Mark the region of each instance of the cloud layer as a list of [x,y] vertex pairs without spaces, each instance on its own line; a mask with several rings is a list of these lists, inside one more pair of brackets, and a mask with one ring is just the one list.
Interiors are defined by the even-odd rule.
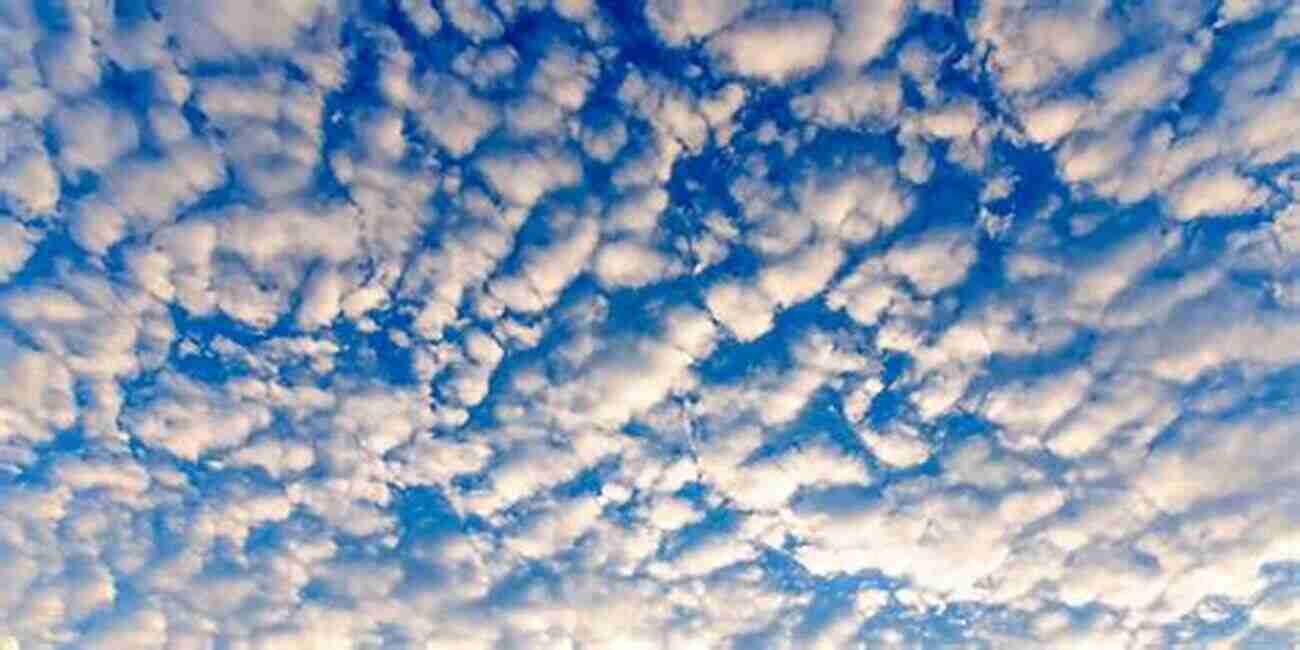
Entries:
[[0,650],[771,648],[1287,648],[1300,641],[1300,435],[1294,425],[1300,373],[1300,86],[1296,82],[1300,13],[1289,1],[1147,3],[907,0],[826,2],[510,0],[75,2],[16,1],[0,14],[0,489]]

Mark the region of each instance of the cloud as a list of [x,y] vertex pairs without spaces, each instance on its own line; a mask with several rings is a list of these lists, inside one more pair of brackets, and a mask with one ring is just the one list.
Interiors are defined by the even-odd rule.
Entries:
[[[412,91],[414,95],[410,100],[415,110],[416,121],[442,146],[455,156],[464,156],[470,153],[479,141],[487,135],[500,121],[499,108],[475,96],[465,83],[444,75],[424,77]],[[432,101],[435,89],[439,100]]]
[[164,448],[182,459],[194,461],[208,451],[239,447],[253,432],[271,425],[272,419],[270,411],[262,405],[228,398],[178,376],[163,377],[158,388],[158,397],[142,408],[133,411],[125,418],[127,430],[144,443]]
[[10,379],[0,398],[0,416],[3,420],[3,438],[6,443],[11,438],[23,439],[30,443],[50,441],[60,430],[71,428],[76,420],[78,410],[73,391],[73,374],[55,357],[37,350],[28,349],[10,340],[5,340],[0,345],[0,358]]
[[83,170],[100,171],[137,146],[139,139],[136,123],[129,117],[102,104],[88,103],[83,105],[59,108],[52,118],[59,143],[59,165],[66,175],[75,176]]
[[194,203],[206,192],[218,188],[227,178],[226,167],[218,152],[211,147],[192,140],[175,145],[164,158],[143,157],[134,158],[112,167],[100,181],[100,189],[94,197],[80,204],[73,232],[80,245],[92,252],[102,253],[129,234],[135,232],[148,232],[173,220],[179,210]]
[[646,245],[629,241],[618,241],[603,245],[595,255],[594,270],[598,278],[605,284],[612,287],[639,287],[662,279],[670,272],[671,262],[667,257],[657,250]]
[[20,271],[34,252],[35,235],[18,221],[0,221],[0,270],[0,283],[6,282],[16,273]]
[[702,2],[688,2],[684,0],[650,0],[645,7],[645,14],[648,22],[660,37],[670,45],[678,46],[686,44],[688,40],[706,37],[730,23],[744,14],[749,4],[747,1],[723,0],[706,0]]
[[923,295],[930,295],[955,284],[965,276],[970,265],[974,262],[975,252],[969,236],[958,232],[935,233],[922,240],[895,246],[885,255],[884,262],[888,270],[904,278]]
[[840,31],[836,36],[834,54],[836,60],[845,66],[861,66],[882,54],[885,48],[902,28],[911,4],[910,0],[886,0],[879,2],[868,0],[844,0],[835,4],[837,12],[842,16]]
[[808,12],[798,12],[789,14],[760,14],[738,23],[710,39],[710,49],[720,58],[723,65],[740,74],[777,82],[785,80],[798,73],[814,69],[822,65],[829,52],[834,31],[832,20],[821,14]]
[[1118,35],[1114,25],[1102,15],[1102,3],[1083,3],[1075,7],[1037,10],[1028,3],[1014,1],[994,2],[982,7],[972,30],[993,45],[993,58],[990,63],[999,83],[1012,92],[1031,91],[1057,81],[1061,76],[1080,69],[1118,44]]
[[556,236],[550,245],[531,248],[525,253],[523,264],[517,273],[496,278],[490,283],[489,291],[511,309],[521,312],[535,312],[547,309],[558,299],[560,294],[586,266],[596,247],[598,238],[596,226],[590,220],[570,215],[555,214],[550,220]]
[[581,169],[577,161],[566,151],[553,149],[543,149],[535,152],[507,152],[489,155],[479,160],[477,165],[494,191],[506,199],[523,207],[530,207],[548,192],[557,188],[576,184],[581,178]]
[[743,341],[752,340],[764,334],[772,327],[774,306],[765,294],[754,287],[735,282],[723,282],[712,287],[707,294],[706,303],[714,318],[724,325],[739,339]]
[[317,20],[334,12],[334,3],[327,0],[304,0],[260,11],[254,0],[238,0],[234,6],[192,5],[182,2],[168,3],[162,12],[168,25],[178,38],[182,53],[197,59],[223,59],[233,56],[252,56],[260,54],[273,54],[294,48],[300,33],[309,29]]
[[459,30],[475,41],[495,39],[503,33],[504,27],[494,11],[479,0],[449,0],[442,6],[449,22]]
[[47,214],[54,210],[60,197],[60,187],[57,174],[45,149],[29,130],[11,126],[4,131],[4,138],[9,141],[0,160],[0,200],[6,209],[25,219]]
[[913,435],[884,434],[868,431],[861,434],[862,441],[875,457],[888,466],[901,467],[909,467],[922,463],[930,456],[931,450],[925,441]]
[[882,128],[896,119],[902,107],[902,89],[896,74],[886,73],[867,73],[860,75],[852,75],[842,73],[829,76],[819,81],[811,92],[792,97],[791,108],[800,119],[819,125],[834,127],[853,127],[866,126]]
[[1172,191],[1171,201],[1174,214],[1181,219],[1193,219],[1206,216],[1246,212],[1261,207],[1269,195],[1253,181],[1224,170],[1196,175],[1185,180]]

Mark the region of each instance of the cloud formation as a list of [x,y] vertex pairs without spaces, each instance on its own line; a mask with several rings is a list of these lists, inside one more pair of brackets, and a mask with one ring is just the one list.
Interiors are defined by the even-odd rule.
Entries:
[[1296,81],[1300,12],[1275,0],[1152,3],[904,0],[822,2],[499,0],[85,3],[19,0],[0,10],[0,585],[0,650],[675,648],[1286,648],[1300,642],[1300,467],[1295,459],[1300,322],[1300,95]]

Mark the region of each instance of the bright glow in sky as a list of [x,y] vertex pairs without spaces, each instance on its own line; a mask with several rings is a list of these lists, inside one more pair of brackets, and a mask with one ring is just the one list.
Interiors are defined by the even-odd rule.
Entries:
[[0,650],[833,650],[865,648],[1286,650],[1300,643],[1300,5],[1292,0],[798,0],[0,0]]

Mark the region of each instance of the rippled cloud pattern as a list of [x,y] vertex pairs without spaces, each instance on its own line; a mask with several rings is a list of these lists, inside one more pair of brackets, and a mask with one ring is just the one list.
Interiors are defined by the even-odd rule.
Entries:
[[0,650],[406,650],[1291,649],[1300,641],[1300,4],[1287,0],[618,0],[9,0],[0,2]]

